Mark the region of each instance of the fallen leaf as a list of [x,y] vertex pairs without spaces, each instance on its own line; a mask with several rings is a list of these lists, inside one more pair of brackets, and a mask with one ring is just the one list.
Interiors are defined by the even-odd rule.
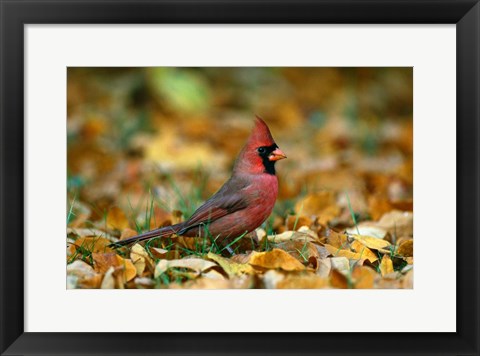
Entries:
[[70,237],[76,238],[81,237],[102,237],[112,241],[114,240],[113,237],[109,234],[101,230],[93,228],[67,228],[67,236]]
[[331,271],[332,266],[330,258],[327,258],[323,259],[319,259],[318,261],[318,265],[316,273],[319,277],[323,278],[327,278],[329,275]]
[[379,227],[372,225],[372,222],[363,222],[365,223],[361,223],[356,227],[346,229],[347,234],[358,234],[364,236],[369,236],[380,239],[384,239],[387,235],[389,233],[385,230]]
[[309,273],[307,274],[288,274],[285,278],[277,282],[276,288],[281,289],[314,289],[325,288],[328,284],[328,278],[321,278],[320,276]]
[[155,257],[159,259],[165,259],[169,260],[180,259],[180,252],[177,250],[168,250],[160,248],[150,247],[149,250],[152,254]]
[[109,267],[105,274],[101,284],[101,289],[114,289],[115,287],[115,280],[113,276],[114,270],[115,270],[113,266]]
[[340,272],[345,275],[347,275],[348,274],[350,270],[350,266],[349,261],[347,258],[343,257],[331,257],[330,260],[332,269],[334,269]]
[[277,288],[277,284],[285,278],[284,274],[276,270],[267,270],[262,277],[262,280],[264,285],[266,289],[275,289]]
[[372,268],[363,266],[358,266],[360,267],[355,267],[352,273],[353,284],[356,289],[370,289],[374,287],[374,281],[376,276],[376,272]]
[[307,262],[311,257],[318,258],[319,254],[317,249],[313,243],[305,241],[299,240],[295,240],[293,241],[286,241],[281,243],[275,244],[275,248],[284,250],[285,251],[298,260],[302,263]]
[[268,241],[276,243],[279,242],[291,241],[296,240],[311,241],[315,241],[315,238],[313,237],[309,234],[301,232],[293,231],[284,231],[283,233],[274,235],[268,235],[267,237]]
[[173,268],[184,268],[192,270],[198,275],[210,268],[217,266],[218,265],[213,262],[198,258],[184,258],[186,259],[170,260],[160,260],[157,264],[155,268],[154,277],[156,278],[167,271],[168,269]]
[[402,287],[406,289],[413,289],[413,270],[409,270],[404,277],[402,281]]
[[324,246],[329,252],[333,257],[344,257],[351,260],[364,260],[370,258],[368,257],[372,258],[372,256],[368,256],[367,253],[363,252],[354,252],[349,250],[337,248],[333,246],[326,244]]
[[333,269],[331,273],[330,280],[331,287],[343,289],[349,288],[349,283],[347,278],[345,274],[342,273],[335,269]]
[[102,274],[106,273],[109,268],[113,266],[114,267],[118,266],[118,261],[116,253],[112,252],[108,253],[92,253],[92,257],[94,261],[94,265],[95,271]]
[[71,288],[99,288],[102,280],[102,274],[96,273],[92,267],[83,261],[79,260],[75,260],[75,261],[67,265],[67,277],[74,277],[70,278],[68,286]]
[[235,262],[229,259],[223,257],[219,255],[209,252],[206,257],[216,262],[225,272],[230,278],[237,275],[253,273],[253,268],[248,264],[244,264]]
[[75,240],[73,245],[75,250],[83,249],[89,252],[101,252],[105,253],[108,252],[112,252],[112,249],[108,245],[112,242],[106,238],[100,237],[95,237],[89,236],[91,237],[81,237]]
[[138,289],[139,288],[153,288],[155,284],[155,282],[153,279],[145,277],[136,277],[134,280],[134,282]]
[[367,247],[363,244],[356,240],[354,240],[351,245],[352,249],[361,255],[359,259],[366,259],[373,263],[374,262],[378,260],[378,256],[374,253]]
[[348,242],[347,235],[338,233],[333,230],[329,229],[328,228],[325,232],[325,236],[328,244],[335,247],[339,248],[343,248],[347,243]]
[[152,260],[143,246],[137,243],[131,248],[130,253],[130,258],[136,269],[138,275],[140,276],[144,271],[146,267],[151,268],[153,267],[153,260]]
[[360,235],[354,234],[348,236],[351,237],[365,246],[371,249],[377,250],[384,253],[389,253],[391,245],[388,241],[381,239],[369,236]]
[[383,255],[381,262],[379,266],[382,277],[384,277],[389,274],[394,272],[392,260],[391,260],[389,255],[388,254],[384,254],[386,255]]
[[248,263],[253,266],[258,267],[269,269],[281,269],[287,271],[297,271],[304,270],[305,266],[299,262],[299,261],[283,250],[279,249],[273,249],[272,251],[264,252],[253,252],[250,256]]
[[404,212],[395,210],[390,212],[383,215],[381,219],[377,222],[376,226],[386,230],[393,235],[398,236],[413,236],[413,212]]
[[397,250],[397,254],[404,257],[413,257],[413,239],[411,239],[401,242]]
[[100,273],[105,273],[111,268],[109,267],[114,267],[114,270],[122,271],[121,275],[126,283],[131,280],[136,276],[136,269],[134,265],[130,259],[124,259],[120,256],[114,253],[92,253],[92,257],[94,261],[94,266],[96,271]]

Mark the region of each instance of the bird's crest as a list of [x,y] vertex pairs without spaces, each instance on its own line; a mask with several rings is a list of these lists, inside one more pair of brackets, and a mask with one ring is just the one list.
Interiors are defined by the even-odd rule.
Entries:
[[274,144],[275,142],[267,125],[260,117],[256,115],[255,123],[255,127],[254,127],[250,136],[248,139],[247,144],[249,146],[269,146]]

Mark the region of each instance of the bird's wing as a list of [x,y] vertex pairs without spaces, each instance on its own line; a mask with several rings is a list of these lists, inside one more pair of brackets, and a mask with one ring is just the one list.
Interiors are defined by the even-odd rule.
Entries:
[[248,182],[242,179],[233,176],[230,180],[225,183],[220,190],[216,193],[194,212],[192,216],[185,222],[186,227],[179,234],[193,227],[210,223],[222,217],[247,207],[248,203],[247,198],[241,190],[249,186]]

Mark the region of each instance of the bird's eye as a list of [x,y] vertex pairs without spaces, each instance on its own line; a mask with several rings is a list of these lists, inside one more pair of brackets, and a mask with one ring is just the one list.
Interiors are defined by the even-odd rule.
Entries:
[[262,154],[266,152],[266,151],[265,147],[260,147],[256,150],[261,154]]

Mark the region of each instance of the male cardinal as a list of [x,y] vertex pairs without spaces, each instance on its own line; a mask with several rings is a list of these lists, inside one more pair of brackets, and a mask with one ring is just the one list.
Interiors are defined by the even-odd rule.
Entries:
[[279,149],[273,138],[267,125],[261,118],[256,117],[255,126],[246,143],[236,159],[231,177],[218,191],[196,210],[190,218],[184,222],[150,231],[112,244],[115,247],[158,237],[165,237],[175,234],[190,237],[200,237],[209,234],[214,238],[221,241],[227,238],[235,238],[253,231],[263,223],[271,213],[277,197],[278,189],[278,182],[275,172],[275,161],[286,158],[285,154]]

